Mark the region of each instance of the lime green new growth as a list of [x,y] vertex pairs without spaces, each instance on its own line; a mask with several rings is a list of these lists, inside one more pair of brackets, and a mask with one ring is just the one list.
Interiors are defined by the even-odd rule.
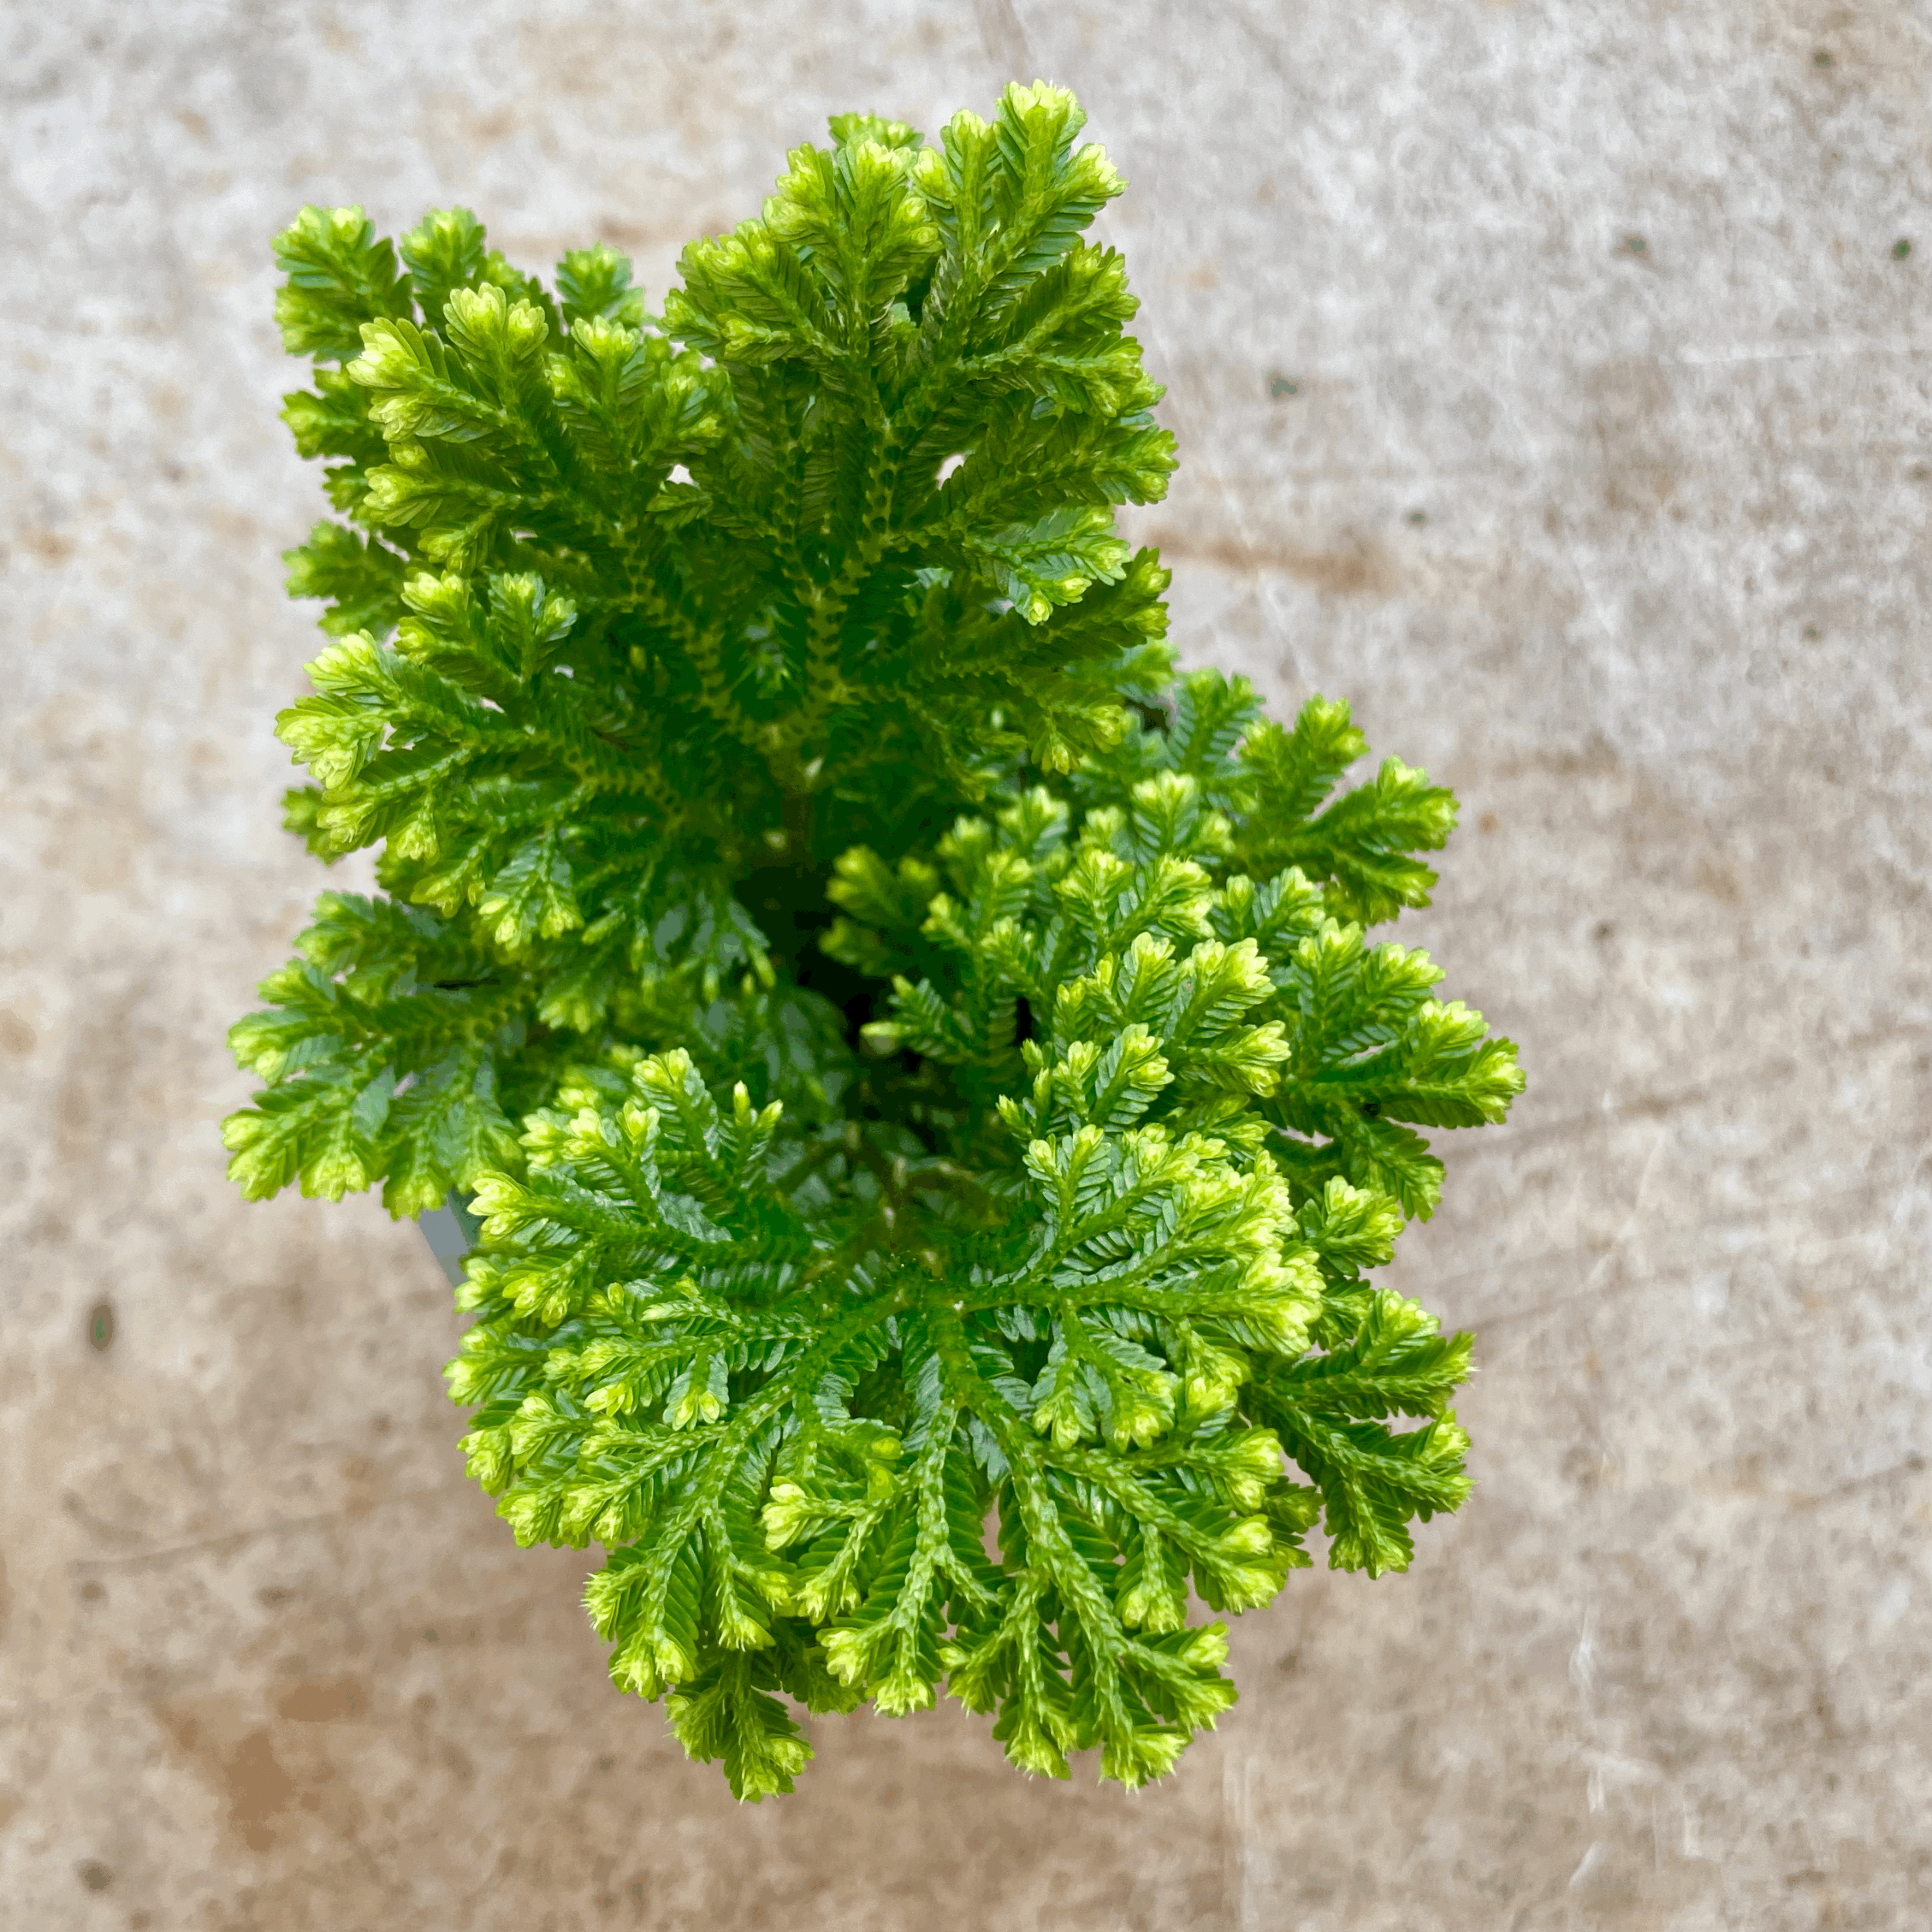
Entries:
[[1411,1523],[1462,1502],[1465,1440],[1447,1405],[1470,1352],[1417,1306],[1364,1280],[1437,1199],[1442,1168],[1416,1130],[1499,1121],[1521,1084],[1512,1046],[1431,993],[1439,969],[1363,929],[1426,900],[1454,801],[1403,764],[1332,797],[1365,747],[1345,705],[1312,699],[1290,730],[1263,719],[1243,680],[1172,673],[1158,558],[1115,534],[1113,505],[1158,499],[1175,461],[1136,343],[1121,258],[1080,238],[1120,182],[1062,90],[1012,87],[991,124],[961,113],[935,144],[869,115],[840,116],[829,148],[799,147],[760,219],[687,249],[660,319],[607,247],[567,254],[550,292],[491,252],[466,211],[433,213],[393,251],[355,209],[306,209],[277,243],[284,340],[316,368],[284,413],[340,515],[291,555],[292,594],[325,600],[329,645],[277,728],[315,781],[288,796],[288,822],[325,861],[374,845],[383,896],[331,893],[232,1043],[266,1088],[226,1126],[233,1175],[250,1196],[381,1189],[398,1216],[465,1195],[485,1226],[459,1300],[477,1316],[448,1372],[471,1466],[520,1539],[604,1548],[585,1596],[619,1685],[665,1702],[679,1737],[746,1798],[787,1790],[810,1752],[789,1709],[914,1711],[945,1681],[1027,1771],[1066,1776],[1069,1753],[1097,1747],[1102,1776],[1139,1785],[1233,1702],[1223,1624],[1188,1616],[1268,1602],[1320,1522],[1335,1567],[1406,1568]]

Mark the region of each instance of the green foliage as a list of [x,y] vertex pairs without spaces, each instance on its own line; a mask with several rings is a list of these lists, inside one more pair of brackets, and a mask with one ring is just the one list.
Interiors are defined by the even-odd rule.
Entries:
[[1410,1561],[1410,1524],[1461,1502],[1464,1440],[1448,1406],[1470,1345],[1366,1277],[1439,1197],[1443,1169],[1420,1131],[1499,1121],[1521,1083],[1512,1047],[1435,988],[1434,964],[1363,929],[1426,901],[1454,801],[1400,762],[1337,793],[1366,747],[1345,705],[1312,699],[1289,730],[1264,720],[1244,680],[1172,672],[1158,558],[1117,536],[1113,506],[1158,499],[1172,467],[1119,256],[1083,236],[1120,182],[1061,90],[1010,87],[991,124],[962,113],[932,146],[900,123],[841,115],[828,148],[800,147],[760,217],[687,249],[659,321],[607,247],[566,255],[551,292],[495,255],[467,210],[434,212],[393,248],[355,210],[307,209],[277,245],[284,339],[316,367],[284,414],[338,513],[288,556],[291,594],[323,600],[327,647],[277,728],[312,781],[288,795],[287,823],[325,862],[374,847],[380,895],[332,892],[231,1043],[264,1089],[224,1130],[246,1192],[382,1191],[397,1216],[464,1194],[484,1226],[460,1299],[477,1317],[449,1373],[471,1464],[519,1539],[603,1549],[586,1597],[619,1685],[665,1702],[679,1736],[748,1798],[787,1790],[810,1753],[794,1712],[968,1703],[1024,1770],[1063,1777],[1078,1751],[1130,1786],[1160,1775],[1232,1699],[1223,1624],[1189,1617],[1269,1601],[1320,1524],[1332,1566],[1380,1574]]

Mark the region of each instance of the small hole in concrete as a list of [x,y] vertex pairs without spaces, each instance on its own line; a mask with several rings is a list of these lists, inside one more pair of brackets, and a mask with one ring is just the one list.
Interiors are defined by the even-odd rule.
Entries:
[[1268,379],[1268,389],[1270,397],[1277,399],[1295,396],[1298,393],[1299,385],[1295,380],[1278,373],[1271,373]]
[[111,1304],[104,1302],[96,1305],[90,1312],[87,1325],[87,1335],[90,1346],[97,1352],[105,1352],[112,1344],[115,1331],[115,1317]]
[[91,1860],[83,1863],[79,1869],[79,1876],[83,1884],[89,1889],[97,1892],[106,1889],[111,1884],[113,1874],[110,1868],[104,1863],[97,1860]]

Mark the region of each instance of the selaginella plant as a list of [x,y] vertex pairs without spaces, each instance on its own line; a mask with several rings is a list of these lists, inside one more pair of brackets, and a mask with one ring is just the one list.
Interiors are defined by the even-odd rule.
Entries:
[[314,782],[288,794],[288,823],[325,862],[374,845],[379,896],[332,892],[231,1042],[265,1090],[226,1124],[233,1176],[250,1196],[381,1189],[397,1216],[461,1198],[482,1223],[458,1301],[476,1316],[448,1372],[471,1467],[520,1540],[603,1547],[585,1597],[619,1686],[665,1702],[679,1738],[747,1798],[787,1790],[810,1751],[790,1710],[914,1712],[945,1683],[1028,1771],[1064,1777],[1070,1753],[1097,1747],[1102,1776],[1139,1785],[1232,1702],[1223,1624],[1190,1616],[1267,1603],[1321,1524],[1331,1566],[1378,1574],[1408,1566],[1411,1523],[1462,1502],[1465,1439],[1447,1406],[1470,1347],[1366,1276],[1437,1200],[1442,1168],[1417,1130],[1498,1121],[1521,1083],[1512,1046],[1433,993],[1439,968],[1364,930],[1426,901],[1455,803],[1400,762],[1338,794],[1366,747],[1345,704],[1313,698],[1290,728],[1264,719],[1243,680],[1172,670],[1158,557],[1117,535],[1113,506],[1160,498],[1175,461],[1140,355],[1121,257],[1082,236],[1121,182],[1063,90],[1012,87],[990,122],[961,113],[936,142],[869,114],[837,117],[828,147],[800,146],[758,219],[688,248],[658,318],[607,247],[566,254],[549,290],[492,252],[467,211],[432,213],[393,250],[355,209],[306,209],[277,243],[284,340],[316,366],[284,413],[338,513],[291,555],[292,594],[325,600],[328,647],[277,727]]

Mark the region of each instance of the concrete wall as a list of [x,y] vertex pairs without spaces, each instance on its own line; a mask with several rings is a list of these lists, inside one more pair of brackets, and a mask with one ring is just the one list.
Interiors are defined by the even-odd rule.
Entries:
[[[5,9],[0,452],[6,832],[0,846],[2,1646],[0,1922],[20,1927],[353,1932],[392,1927],[1306,1928],[1306,1932],[1909,1927],[1928,1917],[1932,967],[1928,520],[1932,520],[1932,16],[1922,0],[1227,1],[802,5],[24,0]],[[1413,922],[1465,997],[1520,1040],[1532,1086],[1507,1130],[1451,1138],[1445,1209],[1406,1238],[1398,1282],[1478,1334],[1475,1498],[1400,1580],[1308,1575],[1236,1629],[1240,1706],[1147,1794],[1025,1784],[966,1716],[823,1720],[800,1795],[744,1811],[604,1678],[570,1552],[520,1553],[461,1471],[437,1372],[459,1330],[430,1256],[369,1201],[243,1206],[223,1181],[214,1123],[247,1092],[220,1043],[321,882],[275,822],[286,758],[269,730],[315,640],[277,563],[319,506],[280,426],[267,240],[301,202],[362,201],[388,229],[461,199],[529,264],[600,236],[628,247],[660,294],[681,241],[750,212],[789,145],[859,104],[934,123],[1034,72],[1075,85],[1132,185],[1107,230],[1128,251],[1184,462],[1170,502],[1134,521],[1165,548],[1185,653],[1250,672],[1281,708],[1315,689],[1352,698],[1376,750],[1425,764],[1465,800],[1436,908]]]

